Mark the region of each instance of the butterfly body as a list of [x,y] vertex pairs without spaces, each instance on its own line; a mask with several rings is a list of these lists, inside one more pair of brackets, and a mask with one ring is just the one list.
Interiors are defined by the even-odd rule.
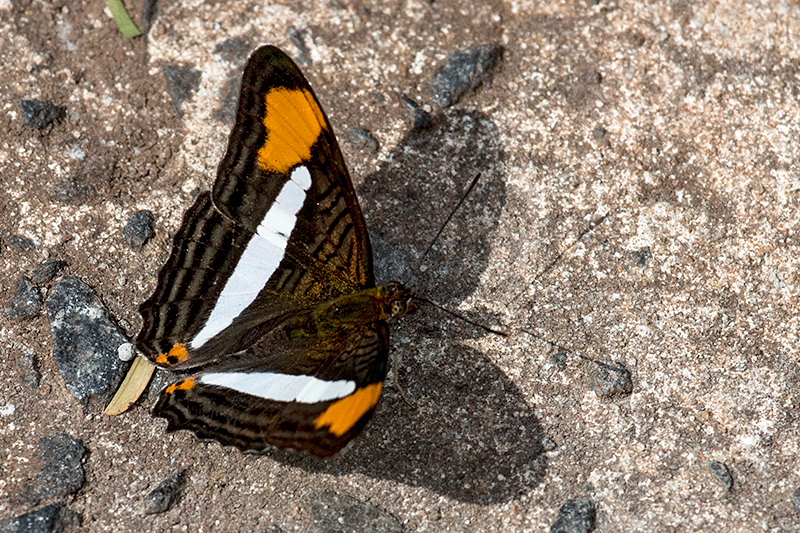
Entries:
[[363,216],[333,131],[308,82],[296,66],[282,51],[267,45],[255,50],[245,66],[236,122],[211,192],[201,194],[185,215],[153,295],[139,307],[144,321],[136,344],[153,364],[190,375],[164,388],[153,414],[168,419],[168,430],[184,429],[242,450],[261,451],[272,446],[304,450],[321,457],[336,453],[365,426],[378,402],[386,372],[389,344],[386,319],[415,311],[411,291],[398,282],[375,287],[370,244]]

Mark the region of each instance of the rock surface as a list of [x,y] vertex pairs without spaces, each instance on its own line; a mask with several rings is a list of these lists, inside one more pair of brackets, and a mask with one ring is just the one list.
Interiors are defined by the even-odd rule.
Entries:
[[[84,442],[85,485],[65,498],[86,531],[306,531],[315,518],[305,496],[328,491],[379,509],[411,531],[548,531],[568,500],[591,501],[596,508],[595,531],[796,531],[798,522],[800,371],[800,107],[798,103],[800,8],[795,1],[723,2],[498,1],[314,2],[156,2],[125,3],[148,38],[124,39],[100,2],[0,2],[3,112],[0,116],[0,304],[5,312],[19,279],[49,257],[66,261],[70,274],[93,288],[77,307],[55,282],[36,283],[52,316],[59,299],[77,312],[52,332],[46,315],[17,319],[0,312],[0,449],[4,450],[0,488],[0,519],[36,511],[24,494],[39,472],[37,445],[42,437],[65,433]],[[155,393],[116,418],[102,415],[103,401],[120,374],[118,324],[133,336],[141,323],[136,306],[149,297],[181,217],[198,192],[210,189],[228,139],[241,69],[250,50],[268,40],[299,60],[338,135],[370,233],[380,238],[381,276],[399,275],[421,296],[465,317],[509,332],[508,338],[493,334],[429,305],[391,325],[391,355],[399,357],[398,380],[411,404],[388,382],[372,422],[344,453],[326,462],[280,452],[252,458],[183,433],[170,434],[149,414]],[[481,83],[436,105],[428,90],[455,55],[483,44],[503,47],[502,60]],[[191,473],[177,502],[165,513],[144,515],[141,501],[157,481],[188,467]],[[153,212],[159,231],[145,247],[134,251],[119,238],[129,214],[142,210]],[[67,107],[66,114],[39,130],[23,99]],[[423,259],[433,237],[478,172],[482,178]],[[595,381],[599,363],[626,369],[629,379]],[[342,136],[353,129],[369,131],[377,143],[347,144]],[[29,387],[23,355],[38,365],[39,387]],[[731,484],[710,469],[711,460],[725,466]]]
[[127,366],[118,358],[118,347],[127,341],[123,334],[112,320],[108,310],[93,289],[76,277],[63,275],[54,285],[47,300],[47,304],[53,347],[53,356],[67,387],[81,403],[87,403],[91,396],[98,395],[104,400],[115,392],[124,375]]

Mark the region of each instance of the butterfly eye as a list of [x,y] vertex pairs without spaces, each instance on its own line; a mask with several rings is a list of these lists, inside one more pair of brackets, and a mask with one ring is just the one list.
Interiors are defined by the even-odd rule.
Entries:
[[396,317],[402,316],[402,315],[406,314],[407,309],[406,302],[399,300],[395,300],[391,302],[391,316]]

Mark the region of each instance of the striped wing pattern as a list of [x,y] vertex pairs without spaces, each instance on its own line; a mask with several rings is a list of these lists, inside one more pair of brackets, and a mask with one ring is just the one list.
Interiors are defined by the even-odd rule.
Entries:
[[374,286],[369,242],[365,224],[338,143],[313,91],[295,64],[278,49],[267,45],[254,51],[245,68],[237,117],[211,193],[202,193],[185,215],[153,295],[140,306],[143,324],[136,345],[153,363],[179,371],[193,370],[194,374],[165,388],[153,413],[168,420],[168,430],[184,429],[247,450],[262,450],[269,445],[302,449],[323,457],[336,452],[363,428],[377,403],[388,354],[388,329],[382,319],[346,328],[329,336],[304,329],[318,304]]
[[[378,402],[371,402],[344,431],[331,431],[330,426],[319,426],[317,422],[321,413],[327,412],[337,400],[328,400],[311,404],[299,402],[282,402],[272,401],[226,388],[224,389],[200,383],[191,388],[162,395],[155,409],[168,421],[168,430],[189,429],[201,438],[217,440],[224,445],[231,445],[245,451],[262,451],[267,443],[272,446],[305,450],[321,457],[331,456],[362,430]],[[383,322],[363,329],[356,334],[340,340],[348,345],[338,346],[339,352],[328,355],[329,371],[337,371],[340,376],[372,376],[367,381],[379,388],[386,371],[386,349],[388,338],[387,325]]]

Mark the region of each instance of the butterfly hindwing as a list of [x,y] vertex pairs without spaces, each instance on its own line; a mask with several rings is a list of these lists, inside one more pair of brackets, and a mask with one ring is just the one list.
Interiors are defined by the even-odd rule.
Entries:
[[[377,404],[385,376],[388,347],[388,327],[381,321],[324,346],[311,346],[315,353],[299,352],[294,359],[304,361],[310,355],[318,359],[324,354],[325,364],[315,367],[315,374],[278,372],[265,369],[251,369],[247,372],[204,372],[174,383],[163,392],[154,412],[168,420],[168,430],[190,429],[201,438],[211,438],[244,450],[262,451],[266,445],[305,450],[322,457],[336,453],[363,428]],[[302,368],[287,368],[296,371]]]

